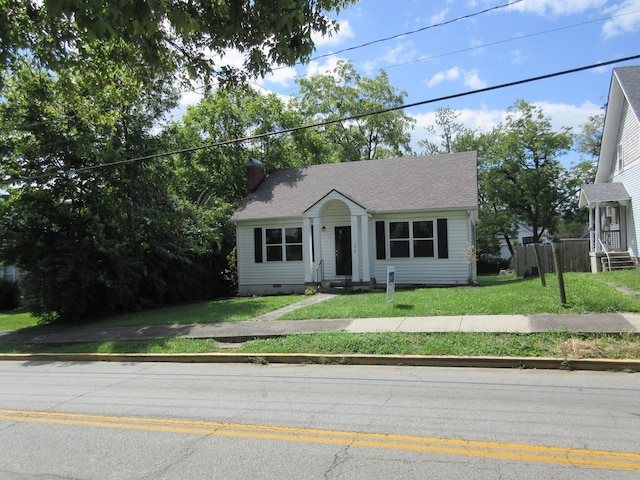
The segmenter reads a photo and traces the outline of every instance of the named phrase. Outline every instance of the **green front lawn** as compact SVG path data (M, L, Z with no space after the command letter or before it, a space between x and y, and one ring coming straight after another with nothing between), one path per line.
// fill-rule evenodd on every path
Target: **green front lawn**
M519 278L512 275L502 276L480 276L478 287L424 288L396 291L394 303L386 303L386 293L364 293L340 296L290 312L280 318L289 320L319 318L364 318L373 317L470 315L556 313L640 312L640 270L630 270L593 275L589 273L568 273L564 275L567 305L561 306L556 275L546 274L547 287L542 287L539 278ZM167 325L240 321L292 304L306 297L299 295L225 299L203 302L111 317L91 322L84 323L75 328L104 328L126 326ZM0 330L14 330L37 325L37 319L24 312L0 312ZM626 287L627 294L619 292L614 286Z
M474 315L554 313L576 313L613 312L617 311L640 312L640 297L619 292L611 284L624 286L640 293L640 270L621 272L611 272L595 275L588 273L565 273L564 278L567 305L560 305L557 277L554 273L545 275L547 287L542 287L539 278L520 278L513 275L501 276L480 276L478 287L425 288L396 291L394 303L386 303L386 292L344 295L288 313L282 319L362 318L412 316Z
M73 327L76 328L104 328L130 326L165 325L230 322L248 320L252 317L284 307L304 299L303 295L290 295L288 296L274 296L234 298L209 301L121 315L88 322ZM7 312L0 314L0 330L14 330L38 325L38 320L27 313Z

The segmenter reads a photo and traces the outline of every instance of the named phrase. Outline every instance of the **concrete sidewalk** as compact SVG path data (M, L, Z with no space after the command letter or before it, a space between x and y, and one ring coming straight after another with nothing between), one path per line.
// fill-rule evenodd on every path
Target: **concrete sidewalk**
M582 332L621 333L625 332L640 333L640 314L624 313L594 314L579 315L575 314L561 315L539 314L526 316L518 315L444 316L420 317L392 317L355 319L295 320L289 321L277 320L278 312L272 313L247 321L204 324L158 326L122 327L103 329L81 329L59 330L51 329L5 332L0 332L0 342L52 344L116 340L144 340L158 338L210 338L223 342L241 342L253 339L273 337L303 333L343 330L354 333L387 332L452 332L533 333L554 330L564 330Z

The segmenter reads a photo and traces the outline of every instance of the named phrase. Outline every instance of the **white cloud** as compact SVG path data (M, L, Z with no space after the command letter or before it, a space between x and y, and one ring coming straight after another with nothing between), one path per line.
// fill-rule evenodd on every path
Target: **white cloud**
M420 57L420 52L414 48L414 45L412 41L406 41L398 44L392 48L387 47L385 53L382 58L383 61L390 65L394 65L412 62Z
M449 12L449 11L448 7L440 12L434 15L430 18L430 25L442 23L446 17L446 16Z
M465 77L464 81L465 85L473 89L478 89L487 88L487 83L479 78L477 70L473 70L465 73Z
M478 38L472 38L470 42L471 47L474 49L471 53L472 56L480 56L484 54L485 50L482 40Z
M489 109L482 107L481 109L475 110L470 109L456 110L459 115L455 121L462 124L467 128L484 132L488 132L500 123L506 118L506 110ZM437 135L428 134L427 127L435 125L436 112L434 111L422 114L412 115L417 120L412 138L412 148L419 154L421 150L418 146L418 142L422 140L428 140L439 145L440 139Z
M307 66L304 76L309 77L317 75L332 74L334 73L338 63L346 59L335 56L333 57L329 57L323 65L317 61L311 61Z
M431 88L445 81L455 81L462 78L464 85L473 89L485 88L487 85L485 81L481 80L476 69L467 71L457 66L448 70L439 72L437 73L426 82L426 85Z
M348 20L344 20L339 22L339 30L336 32L334 32L330 35L323 36L316 32L312 33L312 39L315 45L318 46L337 45L342 43L347 39L356 37L354 33Z
M426 83L429 88L433 87L445 81L450 81L457 80L460 76L461 71L460 67L454 67L446 71L442 71L437 73Z
M508 7L509 10L527 13L533 13L539 15L545 15L550 14L555 16L570 15L583 12L586 10L603 7L608 0L524 0Z
M511 59L512 64L519 65L523 63L524 63L525 57L522 56L522 54L521 50L516 50L509 52L509 56L510 54L512 61Z
M626 0L620 4L614 5L606 9L605 13L614 17L603 24L602 32L605 38L609 38L627 33L635 33L640 27L640 0Z
M376 60L367 60L360 63L360 67L364 74L367 75L375 75L375 72L378 70L379 66L379 62Z
M580 126L588 121L589 117L603 112L600 106L589 101L585 102L580 105L575 105L560 103L553 103L542 101L533 103L535 106L541 108L545 116L549 117L551 121L552 127L555 131L559 131L564 127L571 127L576 134L581 130Z
M559 132L564 127L571 127L574 133L581 131L581 126L587 122L589 117L602 112L601 107L588 101L578 105L540 101L541 102L533 102L533 106L541 108L544 115L550 118L553 130ZM508 113L506 109L491 109L483 106L478 109L470 109L456 110L459 115L456 119L456 123L461 123L467 128L484 132L489 132L499 124L505 121ZM427 133L427 126L435 126L436 111L413 115L416 121L412 142L412 148L419 152L418 142L425 139L437 144L441 140L436 136Z
M274 83L285 87L290 85L296 76L296 70L292 67L276 67L273 71L257 82L261 85L263 85L266 83Z

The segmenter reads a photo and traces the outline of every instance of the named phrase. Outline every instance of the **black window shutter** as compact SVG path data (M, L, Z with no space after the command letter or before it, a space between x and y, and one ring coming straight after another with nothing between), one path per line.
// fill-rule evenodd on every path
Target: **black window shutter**
M254 253L255 263L262 263L263 261L262 235L262 228L254 228Z
M437 225L438 247L438 258L449 258L448 253L448 242L447 219L445 218L443 219L437 219Z
M375 225L376 225L376 258L381 260L386 258L386 251L385 244L386 246L385 235L385 221L377 221Z

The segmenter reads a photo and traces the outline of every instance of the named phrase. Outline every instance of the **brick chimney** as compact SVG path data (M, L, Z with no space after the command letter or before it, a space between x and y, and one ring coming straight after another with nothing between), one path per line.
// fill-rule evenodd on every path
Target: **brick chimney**
M263 163L259 160L254 158L250 158L246 165L247 177L247 184L248 192L252 192L255 191L265 178L265 172Z

